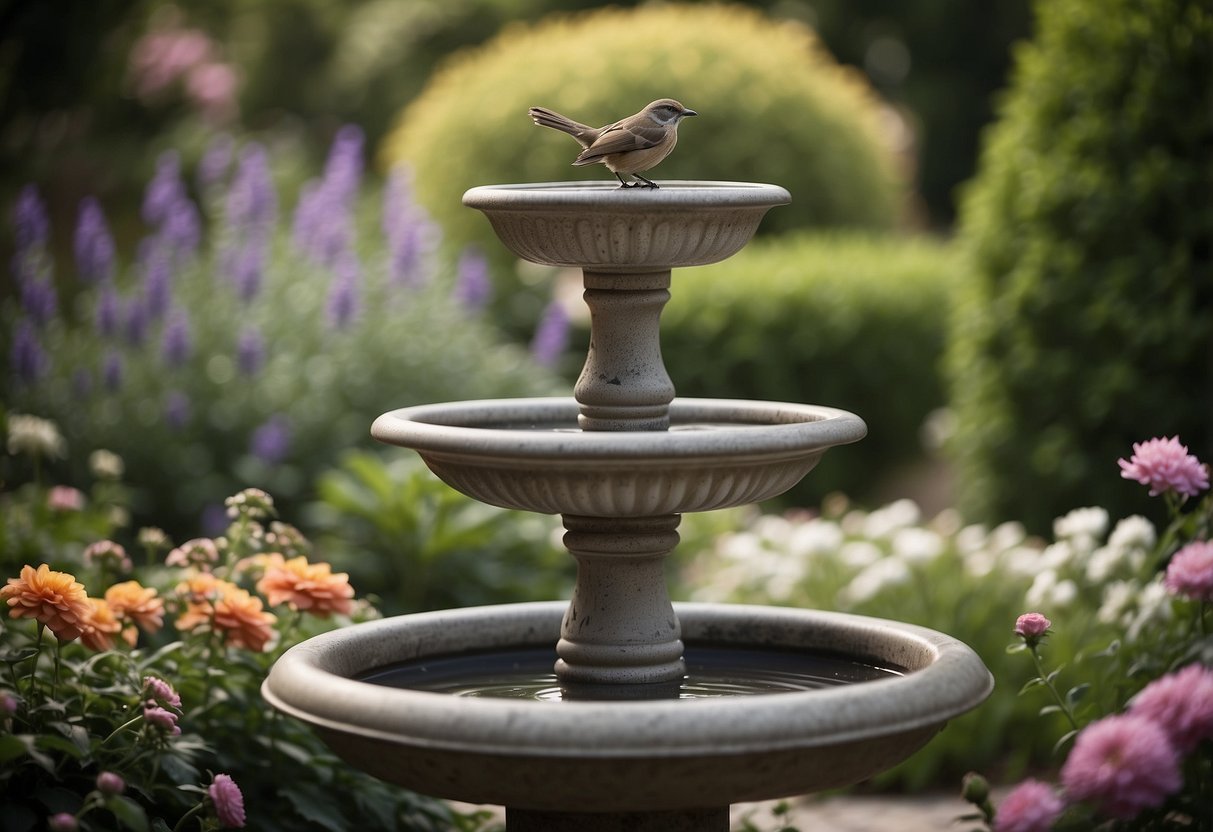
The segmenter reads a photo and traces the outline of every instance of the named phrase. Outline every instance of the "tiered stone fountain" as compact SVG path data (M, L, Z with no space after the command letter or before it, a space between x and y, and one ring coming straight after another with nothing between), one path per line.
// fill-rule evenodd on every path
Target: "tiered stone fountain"
M672 269L729 258L749 241L767 210L790 200L782 187L733 182L671 182L654 191L573 182L472 188L463 203L484 212L504 244L519 256L542 264L582 267L592 326L588 357L572 398L491 400L411 407L379 416L371 433L384 442L415 449L439 478L473 498L507 508L561 514L579 573L570 603L534 602L403 616L327 633L290 649L274 667L263 690L274 706L314 726L338 754L360 769L423 794L506 806L510 832L726 830L730 803L781 797L853 784L895 764L925 744L949 719L978 705L993 687L989 672L969 648L946 635L901 623L821 611L730 605L672 604L666 590L663 559L676 546L680 514L736 506L777 496L803 478L829 447L859 440L867 430L860 417L828 407L768 402L677 398L660 356L659 316L669 296ZM771 361L784 346L771 343Z

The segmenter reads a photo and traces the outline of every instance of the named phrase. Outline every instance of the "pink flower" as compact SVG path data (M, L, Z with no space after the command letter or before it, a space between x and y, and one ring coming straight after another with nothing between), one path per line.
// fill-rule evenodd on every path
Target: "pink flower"
M96 778L96 789L106 796L114 796L121 795L125 790L125 783L122 777L117 773L110 771L101 771Z
M1133 443L1134 454L1130 460L1118 459L1123 478L1135 480L1150 487L1149 496L1156 496L1168 490L1187 496L1194 496L1201 491L1209 488L1209 471L1195 456L1188 454L1186 446L1180 444L1177 436L1169 439L1155 438L1143 443Z
M64 513L82 511L84 504L84 494L77 489L66 486L54 486L49 491L47 497L47 506L51 511Z
M1130 713L1153 720L1167 732L1175 748L1182 754L1192 751L1205 739L1213 739L1213 671L1198 664L1192 664L1179 671L1159 678L1147 685L1130 703Z
M1047 832L1064 808L1064 803L1051 786L1035 779L1027 779L1014 788L1002 802L998 809L993 828L995 832Z
M110 540L101 540L88 545L85 549L83 555L86 564L91 565L96 564L122 571L128 571L132 569L132 562L125 552L125 548L120 544Z
M143 716L147 723L171 736L181 735L181 729L177 724L178 714L157 705L145 704Z
M162 679L152 676L143 678L143 697L148 701L180 710L182 704L180 697L170 684Z
M170 552L166 558L166 566L181 567L195 566L203 570L207 570L220 559L218 548L214 540L207 538L196 538L188 541Z
M1015 624L1014 632L1030 643L1034 643L1046 634L1051 625L1051 621L1042 614L1035 612L1029 612L1018 617Z
M1131 819L1144 809L1159 806L1182 786L1179 757L1166 732L1153 720L1133 714L1111 716L1090 724L1079 734L1061 773L1061 780L1067 795L1072 800L1093 802L1105 813L1120 819Z
M64 812L53 815L48 819L47 824L50 832L76 832L79 827L75 816L71 813Z
M226 827L235 828L244 828L246 819L242 792L229 775L223 773L214 775L213 782L208 788L208 794L214 806L218 820Z
M1213 541L1195 541L1186 545L1176 552L1167 568L1164 583L1167 590L1173 594L1200 601L1213 602Z

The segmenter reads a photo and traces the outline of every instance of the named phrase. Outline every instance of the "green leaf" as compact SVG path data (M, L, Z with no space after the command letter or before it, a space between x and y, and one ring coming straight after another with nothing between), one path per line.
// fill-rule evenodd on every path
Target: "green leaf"
M1041 686L1045 683L1038 677L1034 677L1023 684L1018 695L1022 695L1028 691L1035 687Z
M1062 710L1059 705L1051 704L1042 707L1038 712L1038 716L1046 716L1055 713L1060 713Z
M112 796L105 801L106 808L113 813L124 827L135 832L148 832L149 828L148 816L142 806L129 798L122 796Z
M1091 687L1089 683L1083 683L1072 688L1068 691L1065 698L1069 707L1073 708L1085 698Z
M1064 745L1074 738L1079 732L1076 728L1063 735L1054 745L1052 750L1053 756L1059 754Z
M10 652L0 653L0 662L11 664L16 664L27 660L39 654L39 649L30 647L31 648L24 648Z
M1006 650L1006 654L1014 654L1026 651L1027 649L1026 644L1021 641L1017 641L1007 645Z
M346 818L338 809L330 797L318 791L299 788L289 788L282 791L300 817L333 832L345 832L349 825Z

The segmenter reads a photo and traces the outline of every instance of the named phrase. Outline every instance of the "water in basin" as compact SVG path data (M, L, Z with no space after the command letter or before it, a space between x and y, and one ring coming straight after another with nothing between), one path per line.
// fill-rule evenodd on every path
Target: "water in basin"
M557 655L552 648L523 647L465 654L428 657L372 670L360 676L361 682L468 697L508 698L552 702L568 700L669 699L692 699L762 695L809 691L905 675L903 669L872 664L849 657L803 651L699 645L688 645L685 652L688 673L681 682L668 685L579 686L575 689L563 688L552 669Z

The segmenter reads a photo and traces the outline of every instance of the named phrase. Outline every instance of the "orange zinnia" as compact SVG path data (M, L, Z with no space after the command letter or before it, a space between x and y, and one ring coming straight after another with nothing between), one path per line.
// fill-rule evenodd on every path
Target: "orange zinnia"
M222 635L229 646L241 647L261 653L274 634L273 626L276 621L275 615L264 611L261 599L228 582L215 580L211 589L200 597L192 594L186 612L175 622L178 630L189 631L208 625Z
M45 563L35 569L27 564L22 568L20 577L8 579L7 585L0 589L0 598L7 602L12 618L33 617L49 628L60 641L72 641L80 636L92 613L84 587L70 574L51 570Z
M100 652L112 649L114 645L112 636L121 631L121 623L116 619L110 606L104 599L88 598L88 602L91 607L91 614L82 629L81 641L92 650Z
M105 599L118 620L133 622L149 634L157 632L163 625L164 605L155 588L144 587L136 581L132 580L113 585L105 592ZM131 628L124 632L124 638L133 646L136 634Z
M326 563L309 564L304 556L300 556L270 566L263 577L257 584L257 589L266 595L270 606L288 602L292 608L309 612L319 617L326 617L331 613L350 614L354 590L349 584L348 573L331 574L331 566Z

